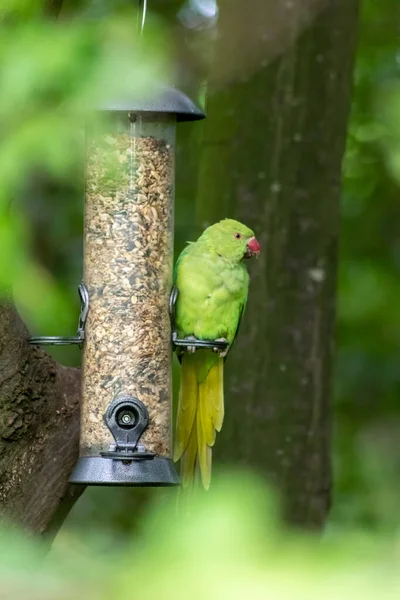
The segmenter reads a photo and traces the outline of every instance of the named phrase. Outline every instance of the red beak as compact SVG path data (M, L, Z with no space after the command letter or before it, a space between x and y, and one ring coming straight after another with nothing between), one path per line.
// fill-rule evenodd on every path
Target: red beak
M252 237L247 244L245 258L249 258L253 256L258 256L260 253L260 249L261 251L260 245L258 241L255 237Z

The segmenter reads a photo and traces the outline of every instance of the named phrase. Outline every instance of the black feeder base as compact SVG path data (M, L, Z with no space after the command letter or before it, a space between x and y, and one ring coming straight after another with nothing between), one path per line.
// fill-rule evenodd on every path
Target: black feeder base
M152 487L173 486L180 485L180 480L171 459L165 458L155 457L151 459L123 461L107 457L97 456L91 456L87 457L80 457L70 477L69 482L75 484L89 485L112 486Z

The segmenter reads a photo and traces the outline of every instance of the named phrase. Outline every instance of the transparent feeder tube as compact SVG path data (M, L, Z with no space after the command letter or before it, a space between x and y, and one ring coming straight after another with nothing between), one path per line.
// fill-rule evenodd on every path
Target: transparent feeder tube
M84 281L88 288L90 300L84 352L82 413L81 422L81 456L93 456L109 450L115 441L104 420L105 411L115 398L133 396L145 405L149 414L149 425L139 441L147 450L163 457L170 457L172 404L169 298L172 283L175 116L162 114L140 115L119 114L114 127L105 132L89 135L87 143L86 203L85 214Z

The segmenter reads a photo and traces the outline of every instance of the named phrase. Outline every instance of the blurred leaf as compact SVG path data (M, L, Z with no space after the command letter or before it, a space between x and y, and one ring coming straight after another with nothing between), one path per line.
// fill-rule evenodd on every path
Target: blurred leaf
M57 328L56 333L67 332L77 317L75 300L63 281L57 282L48 270L39 264L39 257L33 253L32 240L37 247L38 236L30 231L35 225L37 211L34 207L43 204L40 198L25 196L38 173L44 174L61 187L84 171L84 128L100 118L100 114L94 110L107 96L118 97L128 91L137 90L146 93L148 83L168 69L168 38L159 23L150 17L146 24L146 38L139 41L137 36L136 5L123 11L109 10L106 18L89 19L76 15L74 19L55 22L43 19L43 3L8 0L0 10L0 157L0 248L3 267L0 274L0 290L14 288L17 303L29 325L47 332ZM81 219L83 214L83 194L79 197L77 187L72 198L65 198L68 208L61 223L62 231L80 204ZM50 200L47 210L52 214L51 229L58 230L63 208L56 206L63 200L55 194ZM70 258L73 268L79 262L73 254ZM74 289L81 278L80 273L75 279ZM41 230L42 238L52 234ZM59 235L54 235L53 240L58 243Z

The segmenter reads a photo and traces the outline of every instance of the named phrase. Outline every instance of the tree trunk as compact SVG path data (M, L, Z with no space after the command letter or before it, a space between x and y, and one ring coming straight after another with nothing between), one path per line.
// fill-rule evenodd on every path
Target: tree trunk
M0 513L29 531L53 536L70 508L84 489L68 485L68 478L78 455L79 424L80 372L76 369L68 369L58 365L43 351L27 344L28 332L10 304L0 304Z
M282 492L289 521L306 526L322 526L329 508L331 481L330 448L330 405L341 166L350 104L358 9L358 0L307 1L290 2L225 0L221 2L220 33L214 62L213 87L208 103L197 210L199 230L222 217L237 218L253 228L261 243L261 258L249 267L251 274L249 301L238 339L227 362L226 385L226 416L223 430L216 443L216 462L252 467L267 476ZM259 41L247 69L240 70L247 52L238 33L238 24L243 24L248 36ZM237 65L237 75L227 85L221 77L226 63ZM285 30L285 40L275 36L279 25ZM264 43L264 52L260 51L260 35Z

